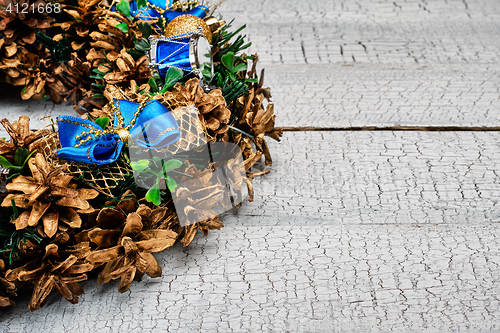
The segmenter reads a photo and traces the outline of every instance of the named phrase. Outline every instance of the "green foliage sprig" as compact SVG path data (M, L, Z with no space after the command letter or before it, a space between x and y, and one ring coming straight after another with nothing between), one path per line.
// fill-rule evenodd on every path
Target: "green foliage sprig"
M170 67L166 73L165 80L161 89L158 84L159 76L158 78L152 77L149 79L148 83L150 86L150 95L153 96L157 94L163 94L168 91L177 83L183 78L184 72L180 69L176 67Z
M29 159L36 153L36 149L31 153L25 148L19 147L16 151L14 155L14 164L8 161L4 156L0 156L0 165L5 168L9 170L9 175L8 179L11 179L22 174L25 167Z
M160 185L164 180L170 192L174 192L177 186L177 182L167 173L174 172L181 167L184 163L176 159L172 159L165 162L164 160L156 156L149 160L140 160L131 162L131 166L134 171L139 174L139 177L145 179L154 179L154 184L147 192L145 196L146 200L157 206L161 204L162 200L161 195ZM186 176L190 175L182 174Z
M71 42L63 34L63 38L56 42L49 36L39 31L35 31L36 37L36 41L41 44L50 51L51 56L54 61L59 62L65 62L70 60L72 50L71 46Z
M20 258L19 251L19 244L26 242L29 238L37 243L42 243L42 238L35 232L35 228L29 227L20 230L16 230L12 222L10 221L16 219L19 215L14 202L10 212L6 209L2 207L0 222L0 253L3 254L8 253L9 265L13 265L14 261Z

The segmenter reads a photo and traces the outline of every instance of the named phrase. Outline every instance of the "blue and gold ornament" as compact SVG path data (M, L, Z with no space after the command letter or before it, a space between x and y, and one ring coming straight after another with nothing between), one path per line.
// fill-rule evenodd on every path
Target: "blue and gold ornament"
M169 22L182 15L188 14L202 19L208 15L210 11L209 7L203 5L199 5L187 11L178 11L183 8L178 6L179 2L174 3L173 0L145 0L146 5L138 4L143 1L132 1L130 4L130 10L132 15L138 20L150 21L155 20L162 20L164 25ZM192 1L187 3L190 5L197 5L199 1Z
M164 105L154 100L145 102L141 104L124 100L115 100L111 103L114 110L114 123L111 129L103 129L92 121L70 116L58 116L59 137L62 148L55 153L58 158L70 161L99 165L108 164L116 161L125 145L132 139L137 138L134 143L143 148L156 149L162 149L176 142L181 136L176 119Z
M185 76L193 74L201 79L203 78L203 70L207 71L211 75L213 72L213 62L211 52L211 46L201 32L197 32L187 33L171 37L150 38L151 46L149 57L149 65L152 71L155 72L164 80L167 72L170 67L176 67L183 70Z

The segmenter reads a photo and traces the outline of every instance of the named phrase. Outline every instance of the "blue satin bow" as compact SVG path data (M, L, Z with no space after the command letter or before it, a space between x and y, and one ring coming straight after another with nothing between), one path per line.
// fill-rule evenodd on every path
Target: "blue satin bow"
M162 15L158 11L153 8L148 6L137 8L137 2L133 0L130 4L130 10L132 15L137 19L146 21L160 18ZM187 14L196 16L202 18L206 16L209 11L209 7L202 5L194 8L186 12L167 10L163 13L163 17L165 17L169 22L175 18L181 15ZM148 0L149 3L159 8L164 9L170 6L174 2L171 0L167 5L166 1L156 0Z
M135 138L134 143L144 148L155 149L161 149L177 141L180 137L180 132L176 120L167 108L157 101L153 101L146 103L139 115L136 117L140 104L124 100L113 100L116 107L114 118L116 122L111 130L104 130L94 122L88 120L70 116L58 116L59 137L62 148L55 153L57 157L65 160L99 165L112 163L117 160L125 144L124 137ZM123 124L128 126L129 131L117 124L119 119L123 119Z

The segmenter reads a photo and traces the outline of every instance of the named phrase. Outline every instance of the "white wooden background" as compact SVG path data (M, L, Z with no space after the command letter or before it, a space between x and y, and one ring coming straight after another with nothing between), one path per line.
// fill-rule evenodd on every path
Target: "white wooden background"
M221 10L226 19L235 18L234 27L247 23L247 38L254 43L250 51L258 53L276 104L277 125L287 127L314 127L323 131L286 131L281 143L269 142L275 163L271 173L255 181L256 200L224 219L225 228L210 234L208 238L197 237L188 249L177 246L156 256L163 268L163 277L132 284L129 292L119 294L116 283L97 285L94 279L83 283L86 292L75 306L53 294L45 307L32 314L27 308L27 298L20 301L17 308L0 312L0 329L6 332L260 332L499 332L500 324L500 133L492 129L500 126L500 3L496 0L388 0L331 1L229 0ZM9 91L2 92L1 115L12 119L25 112L34 118L40 114L72 114L71 107L41 102L21 102ZM367 126L380 128L399 126L426 127L482 127L492 131L357 131L352 128Z

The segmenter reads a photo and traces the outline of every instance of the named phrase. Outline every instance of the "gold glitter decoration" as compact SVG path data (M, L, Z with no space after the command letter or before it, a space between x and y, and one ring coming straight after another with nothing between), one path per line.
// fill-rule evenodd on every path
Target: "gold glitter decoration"
M187 33L198 31L198 27L202 27L202 33L211 45L212 39L212 33L210 28L204 20L198 17L193 15L186 14L177 17L170 22L167 27L165 31L165 37L171 37Z
M215 17L211 16L210 17L204 18L204 20L210 28L211 31L213 35L218 33L223 26L227 24L226 23L224 20L220 20Z

